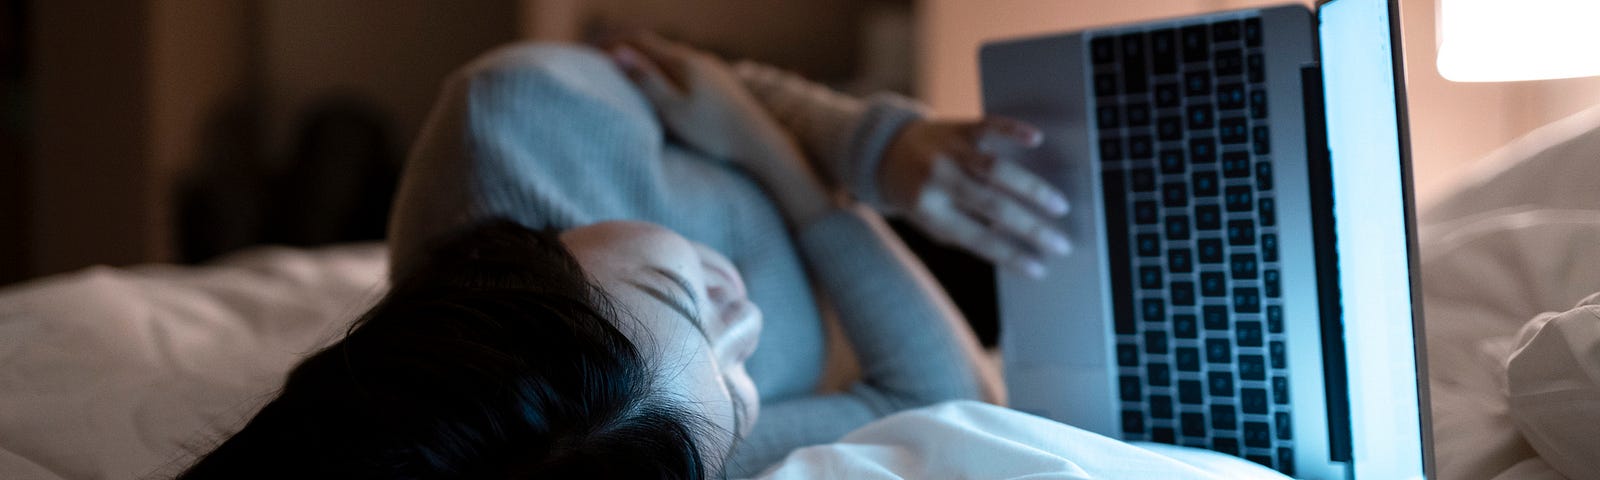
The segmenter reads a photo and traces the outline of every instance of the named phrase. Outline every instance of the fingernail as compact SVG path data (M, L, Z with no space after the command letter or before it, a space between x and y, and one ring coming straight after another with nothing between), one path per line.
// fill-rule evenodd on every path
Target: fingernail
M611 56L618 65L625 70L630 71L635 71L639 68L640 59L639 54L631 48L625 46L621 46L611 50Z
M1044 277L1045 273L1045 268L1043 264L1035 260L1023 260L1020 266L1024 274L1033 279L1040 279Z
M1072 248L1070 241L1060 234L1047 230L1044 236L1045 242L1052 251L1060 256L1070 252Z
M1070 205L1066 199L1058 195L1052 194L1048 198L1048 207L1051 213L1057 216L1065 215L1070 209Z

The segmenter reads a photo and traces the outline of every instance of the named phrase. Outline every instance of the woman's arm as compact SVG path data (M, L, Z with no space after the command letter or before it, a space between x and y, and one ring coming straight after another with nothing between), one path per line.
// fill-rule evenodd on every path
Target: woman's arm
M748 171L773 194L798 236L800 250L822 294L833 303L845 335L856 350L864 378L843 393L765 405L754 434L744 440L729 466L731 474L752 473L772 463L794 448L833 441L847 432L896 411L953 399L996 399L978 364L979 347L962 317L922 267L873 212L837 207L789 135L738 85L721 61L648 36L612 54L653 102L667 127L692 145L730 159Z

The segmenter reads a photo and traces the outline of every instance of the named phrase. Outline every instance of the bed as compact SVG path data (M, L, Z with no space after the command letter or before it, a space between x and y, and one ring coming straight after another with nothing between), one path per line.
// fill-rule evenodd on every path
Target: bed
M152 265L123 268L95 267L0 288L0 479L161 477L176 473L266 401L296 359L336 339L347 323L384 293L385 252L381 244L357 244L314 249L256 248L198 267ZM1520 329L1541 312L1567 310L1600 286L1600 132L1600 107L1544 127L1502 149L1437 205L1426 207L1419 220L1436 452L1442 479L1557 479L1599 474L1563 463L1577 451L1600 452L1600 443L1567 443L1537 448L1515 421L1506 383L1506 360L1514 350ZM1575 344L1573 350L1600 364L1599 338L1588 351ZM1590 365L1587 388L1594 388L1600 365ZM1600 414L1591 416L1578 425L1600 425Z

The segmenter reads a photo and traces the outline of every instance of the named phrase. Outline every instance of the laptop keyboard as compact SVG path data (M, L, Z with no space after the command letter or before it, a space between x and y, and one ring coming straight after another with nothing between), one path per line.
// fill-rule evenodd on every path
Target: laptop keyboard
M1289 404L1271 144L1260 18L1237 19L1141 31L1120 31L1091 35L1089 52L1093 65L1093 105L1103 176L1113 289L1122 428L1126 439L1199 447L1239 456L1292 475L1295 444Z

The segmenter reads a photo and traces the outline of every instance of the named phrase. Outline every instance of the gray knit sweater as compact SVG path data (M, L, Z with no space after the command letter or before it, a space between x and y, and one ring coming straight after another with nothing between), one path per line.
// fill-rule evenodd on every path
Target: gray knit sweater
M787 225L761 186L727 164L668 142L648 103L602 53L577 46L515 45L491 52L451 76L410 154L390 225L391 275L403 275L433 242L479 220L504 216L534 228L567 228L605 220L628 219L654 222L725 253L744 274L750 298L765 312L766 326L748 368L762 395L762 411L755 429L729 460L727 473L736 477L760 471L794 448L832 441L849 431L892 412L945 400L978 398L984 385L975 361L977 346L957 311L877 216L864 208L840 209L808 225ZM821 163L825 176L858 198L873 199L871 174L889 139L916 112L885 96L863 103L822 90L774 70L745 65L737 70L754 93ZM833 309L861 367L862 379L844 392L817 394L826 351L818 297Z

